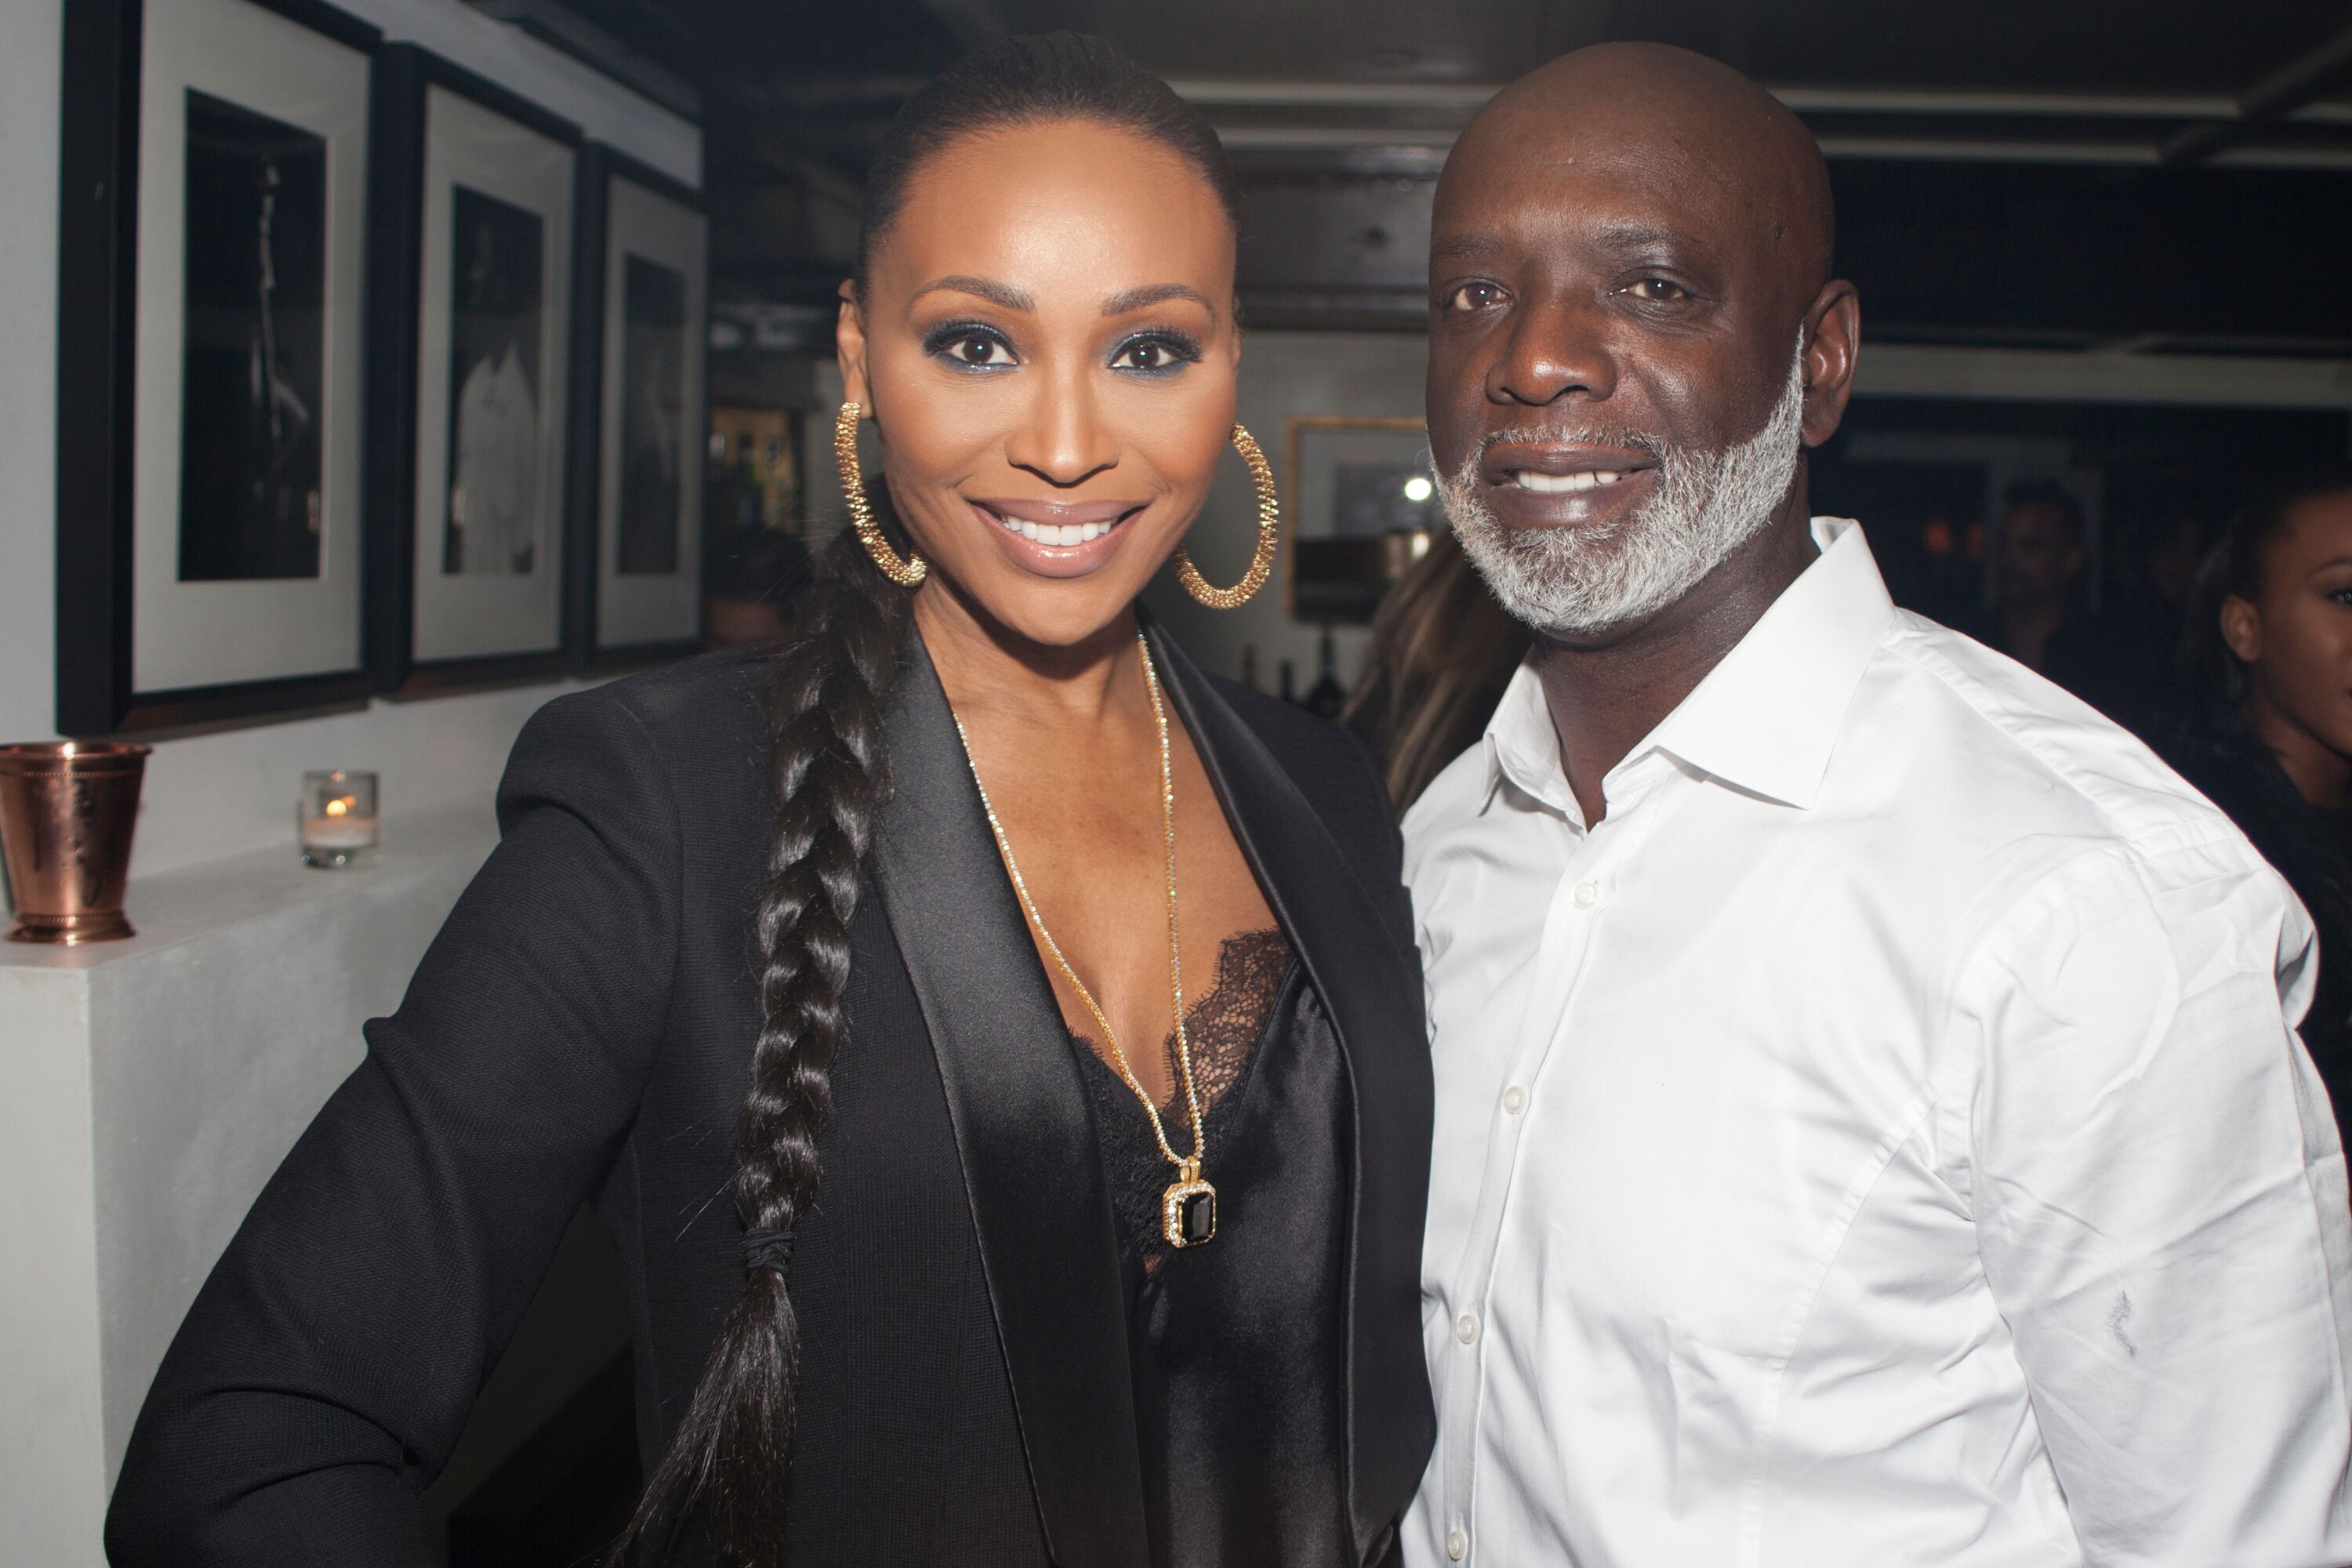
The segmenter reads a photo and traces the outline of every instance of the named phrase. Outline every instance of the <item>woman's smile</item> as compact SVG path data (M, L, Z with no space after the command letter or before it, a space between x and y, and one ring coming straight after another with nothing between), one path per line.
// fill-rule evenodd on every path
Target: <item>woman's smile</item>
M971 509L990 529L1001 550L1015 565L1045 576L1065 578L1085 575L1097 569L1119 550L1129 532L1124 525L1150 504L1146 499L1074 501L995 498L966 499Z

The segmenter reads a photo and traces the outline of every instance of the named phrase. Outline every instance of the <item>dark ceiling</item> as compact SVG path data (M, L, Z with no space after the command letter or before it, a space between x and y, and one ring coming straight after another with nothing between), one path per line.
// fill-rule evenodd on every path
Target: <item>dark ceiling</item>
M1809 121L1831 157L1842 215L1841 268L1860 282L1878 335L1929 341L2191 348L2338 354L2352 352L2352 292L2341 283L2352 247L2352 5L2294 0L873 0L822 5L755 0L475 0L502 14L562 9L614 63L680 84L699 100L716 239L716 296L737 309L815 321L853 248L858 182L876 136L911 86L969 47L1003 34L1071 28L1109 37L1204 107L1231 149L1246 194L1244 305L1259 324L1411 326L1418 322L1429 185L1454 133L1492 89L1555 53L1612 37L1671 41L1725 58L1766 83Z

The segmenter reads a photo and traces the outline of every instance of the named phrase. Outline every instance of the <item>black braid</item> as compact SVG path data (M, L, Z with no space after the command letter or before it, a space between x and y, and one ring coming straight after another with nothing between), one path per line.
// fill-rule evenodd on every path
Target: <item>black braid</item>
M689 1521L725 1563L760 1568L782 1561L784 1489L793 1425L799 1333L784 1276L792 1226L814 1196L818 1177L815 1139L830 1110L830 1069L844 1031L844 999L850 963L850 933L866 857L889 789L883 717L909 624L909 594L883 579L848 529L831 544L788 644L776 657L771 774L777 807L768 854L769 879L756 918L763 1023L751 1057L751 1087L737 1126L735 1205L748 1233L759 1239L744 1289L729 1313L675 1439L611 1559L626 1563L641 1544L666 1543Z
M787 1289L793 1227L817 1191L816 1137L830 1110L830 1069L843 1034L850 930L865 862L888 788L882 720L909 624L909 595L882 576L847 529L832 544L777 665L771 773L777 806L768 859L770 880L756 916L763 1019L736 1142L736 1204L746 1230L747 1284L731 1309L677 1435L609 1561L663 1556L681 1533L699 1538L727 1568L776 1568L782 1562L799 1335ZM1066 34L1006 39L968 56L907 101L878 150L868 179L856 279L862 295L867 262L900 209L913 174L930 158L979 132L1057 121L1087 121L1131 131L1171 150L1205 178L1231 216L1238 200L1213 130L1177 93L1099 39ZM868 492L885 512L881 486Z

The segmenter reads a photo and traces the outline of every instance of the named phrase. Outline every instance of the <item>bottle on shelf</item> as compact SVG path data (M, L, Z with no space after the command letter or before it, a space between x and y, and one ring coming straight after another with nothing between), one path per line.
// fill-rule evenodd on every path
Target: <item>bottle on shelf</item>
M1255 643L1244 643L1241 655L1240 682L1244 688L1254 692L1261 690L1257 659L1257 650Z
M1303 704L1310 712L1326 719L1337 720L1345 703L1346 693L1337 678L1335 644L1332 628L1327 625L1322 628L1318 651L1318 679L1307 692Z
M1286 658L1280 661L1278 675L1278 697L1285 702L1296 703L1298 700L1296 689L1295 661Z

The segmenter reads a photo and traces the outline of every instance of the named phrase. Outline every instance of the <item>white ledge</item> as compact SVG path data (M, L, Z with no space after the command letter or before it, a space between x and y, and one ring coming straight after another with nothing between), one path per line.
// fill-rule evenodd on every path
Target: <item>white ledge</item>
M373 900L408 886L416 877L438 878L455 858L478 866L496 842L496 823L488 809L470 805L386 817L381 847L373 864L331 870L300 865L290 817L284 849L247 852L131 880L124 906L137 934L127 940L75 946L0 942L0 969L90 970L147 958L167 949L220 933L239 924L308 910L315 917L330 919L338 901Z
M100 1519L132 1423L154 1370L198 1288L287 1150L362 1055L362 1023L394 1008L425 948L496 840L491 814L481 806L390 818L374 864L332 872L300 866L289 820L287 845L132 880L125 906L138 935L115 942L69 948L0 942L0 1562L101 1568Z

